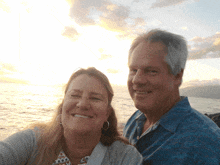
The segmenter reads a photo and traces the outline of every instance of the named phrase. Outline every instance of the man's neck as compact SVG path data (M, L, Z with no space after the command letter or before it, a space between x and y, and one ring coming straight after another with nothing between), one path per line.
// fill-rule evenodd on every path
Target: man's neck
M147 119L144 124L143 131L142 129L142 134L151 127L158 121L159 121L161 117L171 109L175 104L181 100L180 96L178 96L178 98L177 96L175 100L174 98L174 101L167 106L160 109L148 111L144 113Z

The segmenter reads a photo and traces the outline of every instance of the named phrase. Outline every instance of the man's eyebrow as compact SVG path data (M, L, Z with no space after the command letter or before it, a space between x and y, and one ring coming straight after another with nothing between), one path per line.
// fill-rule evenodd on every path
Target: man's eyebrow
M159 69L159 67L155 66L149 66L144 69Z
M159 67L157 66L144 66L139 68L138 65L131 65L128 67L132 69L133 68L137 68L145 70L152 69L159 69Z

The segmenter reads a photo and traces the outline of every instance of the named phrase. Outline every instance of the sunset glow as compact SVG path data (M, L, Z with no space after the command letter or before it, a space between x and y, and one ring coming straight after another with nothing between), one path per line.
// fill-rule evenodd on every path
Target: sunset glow
M136 34L142 33L154 28L158 28L182 35L185 37L189 45L189 59L184 76L184 82L220 79L220 18L219 20L220 10L215 6L220 6L219 1L211 0L208 6L202 1L181 1L181 3L174 4L167 0L162 3L154 0L146 1L117 1L113 0L101 1L87 0L83 1L77 0L64 0L60 1L46 0L0 0L0 13L1 17L0 36L0 82L4 82L27 83L45 85L66 83L72 72L78 68L93 66L105 73L113 84L126 85L128 71L127 64L127 58L130 45Z

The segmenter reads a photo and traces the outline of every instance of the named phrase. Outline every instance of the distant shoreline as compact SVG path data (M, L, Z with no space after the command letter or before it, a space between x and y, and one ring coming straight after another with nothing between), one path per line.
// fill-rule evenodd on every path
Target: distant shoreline
M220 99L220 85L205 85L203 86L191 86L183 88L180 88L180 95L182 95L190 97L208 98L213 99Z

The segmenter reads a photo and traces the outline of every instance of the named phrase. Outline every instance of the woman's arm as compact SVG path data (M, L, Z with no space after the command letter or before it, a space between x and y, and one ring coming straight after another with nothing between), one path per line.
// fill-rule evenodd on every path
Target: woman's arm
M27 130L26 130L16 133L2 141L0 141L0 164L3 165L23 165L27 163L31 156L33 152L36 148L36 139L34 131L30 129L29 129Z

